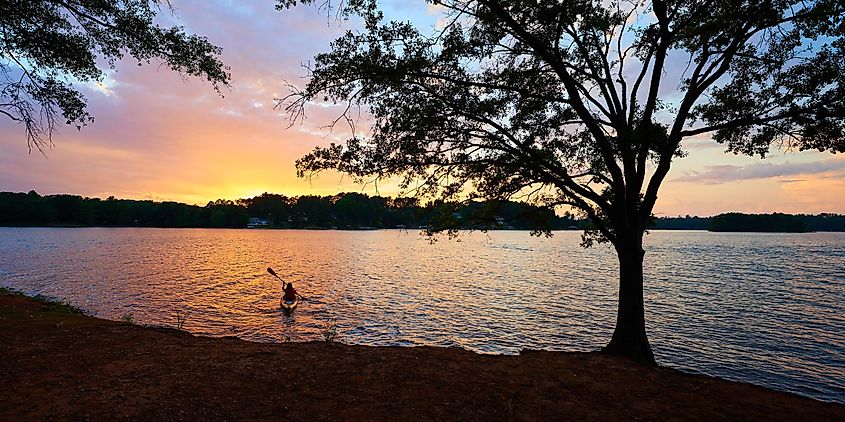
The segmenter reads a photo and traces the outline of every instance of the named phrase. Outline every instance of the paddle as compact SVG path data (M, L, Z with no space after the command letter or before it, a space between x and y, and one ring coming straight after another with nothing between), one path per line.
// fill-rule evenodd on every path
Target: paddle
M283 286L284 286L285 281L281 279L271 267L268 267L267 269L268 273L269 273L280 280L281 281ZM308 300L305 297L298 293L297 293L303 301L304 300Z
M276 273L271 267L268 267L267 270L270 274L277 278L284 283L284 282Z

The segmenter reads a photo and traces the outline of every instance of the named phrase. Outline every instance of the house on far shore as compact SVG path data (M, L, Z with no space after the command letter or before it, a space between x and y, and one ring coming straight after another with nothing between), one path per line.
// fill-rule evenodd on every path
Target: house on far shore
M265 219L258 218L252 217L251 219L250 217L247 226L247 228L264 228L269 226L270 221Z

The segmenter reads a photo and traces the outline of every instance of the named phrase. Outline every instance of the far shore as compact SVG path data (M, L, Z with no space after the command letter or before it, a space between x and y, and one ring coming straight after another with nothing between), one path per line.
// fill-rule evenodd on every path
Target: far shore
M207 338L172 329L144 327L82 315L70 306L0 292L0 420L62 419L129 419L324 420L765 420L845 420L845 407L747 384L682 373L676 370L641 366L621 358L594 353L526 352L518 356L488 356L462 350L430 347L370 347L321 342L272 344L253 343L233 338Z
M258 227L254 228L242 227L188 227L113 225L34 225L30 226L22 225L4 226L0 224L0 228L126 228L149 229L191 229L214 230L246 230L265 231L288 230L321 231L346 231L361 232L387 230L416 231L424 231L426 227L409 227L401 228L397 227L377 228L373 227L359 228L315 227ZM649 228L649 232L697 232L720 233L785 234L839 233L843 231L833 230L789 231L774 231L760 230L756 231L728 230L714 230L687 228ZM491 228L485 230L492 232L529 232L532 230L526 229ZM576 232L583 231L582 228L551 229L550 232ZM481 231L481 229L462 229L459 231Z

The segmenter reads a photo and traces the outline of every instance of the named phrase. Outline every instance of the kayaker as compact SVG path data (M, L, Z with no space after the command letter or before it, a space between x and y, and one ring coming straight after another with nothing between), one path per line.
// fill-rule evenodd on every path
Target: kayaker
M295 302L297 299L297 297L301 297L294 288L292 284L293 283L287 283L286 287L283 289L284 293L284 295L283 300L287 302Z

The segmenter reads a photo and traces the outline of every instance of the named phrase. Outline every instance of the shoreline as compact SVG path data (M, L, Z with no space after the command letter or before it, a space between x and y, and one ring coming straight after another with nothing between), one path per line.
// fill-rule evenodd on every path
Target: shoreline
M88 419L117 418L192 419L198 417L234 419L314 419L321 420L424 419L523 420L598 419L723 420L728 419L845 420L845 406L713 377L689 374L663 367L644 367L621 358L594 353L547 352L533 351L514 356L482 355L459 349L355 346L324 342L263 344L232 338L201 337L173 329L139 326L82 315L69 306L0 291L0 397L0 418L7 420L28 419Z
M14 225L0 225L0 228L17 228L50 229L58 228L73 229L103 228L112 229L166 229L189 230L242 230L265 231L332 231L355 232L392 231L423 231L426 229L417 227L401 228L342 228L320 227L259 227L255 228L243 227L188 227L154 226L112 225L97 225L93 226L83 225L46 225L36 226ZM761 230L755 231L719 230L680 228L649 228L647 232L693 232L739 234L786 234L845 233L845 230L820 230L798 231L767 231ZM493 232L532 232L528 229L491 228L484 231ZM550 230L550 232L582 232L581 228L573 229L572 228ZM480 232L482 229L467 229L459 229L460 232Z

